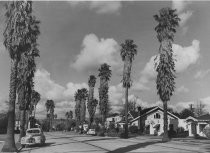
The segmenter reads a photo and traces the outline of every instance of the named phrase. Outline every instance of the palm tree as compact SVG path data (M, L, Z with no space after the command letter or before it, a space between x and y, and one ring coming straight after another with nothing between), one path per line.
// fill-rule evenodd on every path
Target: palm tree
M49 119L50 127L50 131L52 131L52 124L53 120L54 112L55 105L53 100L47 100L45 104L46 110L48 114L49 111Z
M170 8L164 8L159 11L159 15L154 15L154 19L158 22L158 25L154 28L157 33L157 37L159 42L160 42L159 53L159 61L155 63L156 67L157 75L156 84L157 89L157 93L162 101L163 102L164 114L164 133L162 141L167 141L169 140L168 135L168 128L167 107L167 102L170 101L170 98L173 94L175 87L175 62L174 64L172 45L175 32L176 32L176 27L180 25L179 24L180 19L176 13L176 10L174 10Z
M81 110L81 112L80 110L81 115L80 118L81 116L80 121L82 124L83 124L85 120L86 110L86 101L88 96L88 92L86 88L82 88L81 90L80 99L81 103L80 101L81 107L80 106Z
M32 109L34 109L34 119L35 117L36 111L36 107L41 98L39 93L37 91L33 90L32 93L32 98L31 102L32 100L31 105L33 106ZM31 109L31 111L32 111L32 110Z
M5 23L6 21L6 26L3 34L4 36L4 44L6 49L8 50L11 61L10 87L9 100L8 122L7 131L7 138L2 149L2 152L16 152L17 150L14 140L14 136L15 116L15 103L16 99L17 81L17 67L22 55L24 53L29 51L31 46L30 43L31 41L29 33L30 29L30 21L32 9L32 2L24 1L11 1L6 3L6 11L5 16L6 18Z
M134 57L137 53L137 45L133 43L135 42L132 40L125 40L125 43L122 43L121 46L121 55L122 59L124 62L123 76L122 83L123 81L123 86L125 89L125 138L128 138L128 90L131 86L132 82L131 77L131 73L132 63L134 59Z
M90 121L89 122L89 127L90 127L93 121L96 109L96 107L98 103L99 102L95 99L94 98L94 89L96 81L96 77L94 75L90 75L88 82L89 88L88 101L87 106L89 114Z
M69 119L72 119L73 117L73 112L71 110L65 113L66 121L66 130L68 130L68 125Z
M96 108L98 104L98 100L94 98L94 100L93 98L89 104L88 102L88 108L90 121L89 122L89 127L91 127L93 120L94 122L95 111L96 113Z
M32 96L32 102L33 104L33 90L34 84L33 79L36 68L35 57L39 57L39 51L37 47L37 42L38 36L40 33L39 29L39 25L40 21L36 20L35 16L31 16L29 22L29 29L27 34L28 36L28 43L26 44L26 48L28 51L22 54L17 68L17 87L18 99L19 107L21 115L20 126L20 134L19 141L24 135L25 137L25 124L28 123L28 118L26 118L26 110L32 110L29 108L33 108L32 104L31 103L30 105L31 99ZM40 94L39 97L38 102L40 99Z
M77 131L80 123L80 115L81 115L80 111L81 109L80 110L81 106L80 102L81 104L80 99L81 89L78 89L75 93L74 97L75 99L76 104L75 107L75 116Z
M99 101L100 111L102 119L102 126L104 127L105 122L107 114L108 114L108 88L109 90L108 83L109 79L110 81L111 73L110 66L108 64L104 63L105 64L102 64L98 71L99 71L100 82L99 93Z

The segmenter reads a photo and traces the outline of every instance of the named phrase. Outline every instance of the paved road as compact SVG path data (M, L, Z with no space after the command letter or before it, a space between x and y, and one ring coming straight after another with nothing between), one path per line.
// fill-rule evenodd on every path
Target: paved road
M80 135L73 133L68 133L54 132L52 133L45 133L47 138L46 145L44 146L34 146L30 148L23 148L20 152L27 153L84 153L82 152L89 153L124 153L128 152L133 153L205 153L210 152L210 147L208 141L202 142L196 142L198 141L193 142L187 141L186 142L175 140L177 141L171 141L167 143L161 143L160 138L140 137L127 139L123 139L107 137L100 137L94 136ZM0 143L0 149L1 147L3 143Z

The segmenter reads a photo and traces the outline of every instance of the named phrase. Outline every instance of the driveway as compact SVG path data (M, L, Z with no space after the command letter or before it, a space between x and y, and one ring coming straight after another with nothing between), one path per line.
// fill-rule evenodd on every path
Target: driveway
M91 153L124 153L128 152L133 153L186 153L203 153L210 152L210 148L209 143L199 142L192 142L188 141L186 142L175 140L163 144L159 138L153 138L140 136L135 138L126 139L122 139L109 137L100 137L94 136L80 135L73 133L65 132L67 133L57 132L53 132L51 133L45 133L47 140L46 145L42 146L33 146L29 148L23 148L20 152L27 153L84 153L82 152ZM0 143L0 148L2 147L3 143Z

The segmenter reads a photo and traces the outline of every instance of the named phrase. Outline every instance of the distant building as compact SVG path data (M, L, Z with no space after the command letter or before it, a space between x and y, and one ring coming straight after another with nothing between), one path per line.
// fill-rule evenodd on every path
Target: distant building
M115 124L115 127L117 127L117 124L122 125L120 122L122 121L123 117L123 116L118 114L114 114L106 118L105 126L108 127L109 127L110 124L113 123Z

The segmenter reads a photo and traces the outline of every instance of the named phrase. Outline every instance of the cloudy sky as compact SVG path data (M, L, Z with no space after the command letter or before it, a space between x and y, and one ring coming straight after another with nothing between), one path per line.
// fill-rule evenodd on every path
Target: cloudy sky
M57 113L59 118L64 116L65 112L69 110L73 110L75 105L73 96L76 90L83 87L87 87L88 78L90 74L98 75L98 69L100 65L105 62L111 65L112 73L109 92L110 100L113 111L117 111L122 107L124 96L124 91L121 85L123 63L120 56L120 49L119 45L126 39L133 39L138 47L138 53L134 61L132 74L133 86L129 92L129 99L137 98L137 103L145 107L161 104L156 93L156 88L155 83L156 73L154 70L154 59L158 52L159 45L154 28L157 24L153 17L161 8L166 7L176 8L179 16L181 18L180 27L178 27L173 46L174 56L176 60L176 69L177 73L176 84L176 90L169 103L174 109L181 110L181 108L186 107L191 103L195 103L200 100L206 105L206 109L210 111L210 50L209 52L210 44L209 42L210 38L210 2L180 1L153 1L146 2L140 1L90 2L47 2L33 2L34 12L41 22L40 26L41 34L38 41L40 45L40 57L37 61L37 71L35 75L35 88L41 95L42 99L37 107L38 117L43 117L47 114L44 105L46 99L53 99L56 104L55 113ZM1 6L0 19L0 74L0 111L5 111L6 107L5 100L8 99L10 67L10 61L7 52L2 44L3 38L2 34L4 29L3 6ZM98 97L99 78L97 81L95 92L95 96Z

